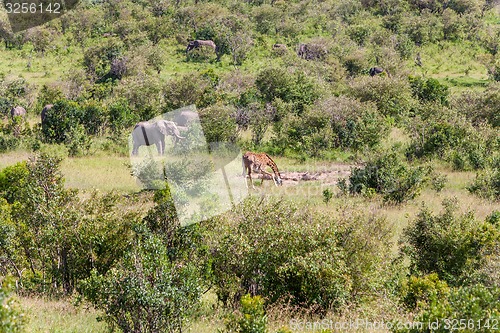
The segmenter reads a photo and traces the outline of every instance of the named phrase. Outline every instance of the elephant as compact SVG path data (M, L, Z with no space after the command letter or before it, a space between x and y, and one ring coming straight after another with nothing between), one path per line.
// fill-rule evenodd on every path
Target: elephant
M43 123L45 120L47 116L47 113L51 108L52 110L53 104L49 104L47 105L43 108L43 109L41 113L41 122Z
M26 116L26 111L23 107L19 106L15 106L17 107L13 107L10 111L11 117L13 118L17 116L24 117Z
M372 76L372 77L379 74L383 73L385 70L383 68L379 67L372 67L369 71L370 76Z
M170 135L174 136L176 140L185 138L180 135L179 130L174 122L165 120L160 120L153 123L147 122L140 122L136 124L132 133L133 141L133 147L132 154L137 156L139 147L143 145L149 146L155 144L157 148L159 155L163 155L165 148L165 136Z
M308 55L308 48L307 44L306 44L300 43L302 44L299 44L297 51L298 56L304 59L307 59Z
M182 111L178 113L177 113L174 118L174 122L179 126L184 127L188 125L189 123L198 119L198 113L193 111Z
M214 50L217 54L217 47L215 43L211 40L195 40L189 42L187 47L186 50L186 54L191 50L197 48L201 46L208 46L214 49Z

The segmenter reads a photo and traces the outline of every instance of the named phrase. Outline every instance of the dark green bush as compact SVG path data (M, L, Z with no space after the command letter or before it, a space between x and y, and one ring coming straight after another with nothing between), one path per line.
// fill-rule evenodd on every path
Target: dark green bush
M13 134L5 134L1 132L0 133L0 152L5 152L13 150L17 148L20 142L18 137L17 139Z
M280 147L302 153L308 156L319 156L328 150L334 148L351 149L355 151L376 146L388 133L389 125L379 113L373 103L365 103L342 96L329 98L317 102L306 110L304 114L300 116L290 114L282 120L276 137L273 141L275 146Z
M119 99L108 106L109 127L116 134L120 133L124 129L130 128L140 120L139 115L134 112L129 106L127 101L123 99Z
M500 169L494 170L486 170L482 172L477 174L475 179L472 183L467 186L467 188L470 192L479 196L483 198L494 200L500 200Z
M431 78L425 79L420 77L416 77L410 76L409 79L413 94L413 96L417 98L423 102L438 102L444 105L448 105L448 87L442 84L440 84L438 80Z
M411 260L412 270L415 274L421 273L426 274L437 273L439 278L454 286L475 280L477 271L483 266L483 254L492 252L500 243L500 228L488 222L478 222L471 212L463 214L457 213L457 202L448 200L443 203L444 211L439 215L435 215L426 208L421 209L416 220L412 223L405 230L403 239L407 242L403 247L403 252L407 254Z
M261 94L265 102L273 102L276 98L286 102L291 102L294 106L295 112L299 114L304 110L306 106L312 104L320 95L320 91L316 82L301 71L290 72L286 69L279 67L273 67L262 70L257 76L255 83Z
M321 313L329 309L337 310L352 300L355 295L370 295L381 286L388 277L390 259L387 253L390 242L390 234L385 219L373 216L369 217L347 210L341 210L338 218L321 214L308 207L284 200L252 198L244 202L229 213L211 220L210 225L210 246L212 255L209 259L212 264L213 279L219 299L226 303L232 303L248 291L263 296L270 303L290 302L295 305L310 307ZM386 267L381 270L374 267Z
M475 332L488 333L496 330L497 324L500 319L500 308L498 300L500 296L500 288L496 286L489 288L479 284L472 286L465 286L451 289L449 292L441 295L435 293L425 304L421 304L420 310L413 321L423 323L422 327L396 329L396 325L394 325L393 332L402 333L446 333L455 330L462 330L465 332Z
M407 80L393 79L377 76L375 77L364 77L355 79L350 85L349 92L355 97L363 102L370 101L375 103L378 109L383 115L392 117L398 120L407 116L412 109L416 102L413 98L411 88Z
M353 169L349 178L349 192L352 194L360 194L369 195L373 192L382 194L385 201L391 202L399 204L413 199L419 195L431 172L428 168L420 166L415 167L407 164L397 152L394 150L371 159L366 163L364 167L357 167Z
M19 333L24 332L24 327L26 320L15 298L12 294L12 290L15 288L13 281L10 277L2 277L0 280L0 331L4 333Z

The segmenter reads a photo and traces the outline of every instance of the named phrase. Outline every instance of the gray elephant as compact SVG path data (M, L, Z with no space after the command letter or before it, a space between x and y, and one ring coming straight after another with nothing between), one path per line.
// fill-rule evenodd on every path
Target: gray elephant
M193 111L189 111L185 110L187 111L182 111L176 114L174 118L174 122L179 126L184 127L188 125L189 123L198 119L198 113Z
M149 146L155 144L160 155L163 155L165 148L165 135L172 135L177 140L185 138L180 135L179 130L174 122L165 120L160 120L153 123L147 122L139 122L134 128L132 133L133 141L133 147L132 154L137 156L139 147L143 145Z
M43 123L45 120L47 116L47 113L51 108L52 110L53 104L49 104L47 105L43 108L43 109L41 113L41 122Z
M372 75L372 77L379 74L383 73L385 70L383 68L379 67L372 67L371 69L370 67L369 73L371 77Z
M26 111L23 107L19 106L15 106L17 107L13 107L10 111L11 117L13 118L17 116L24 117L26 116Z

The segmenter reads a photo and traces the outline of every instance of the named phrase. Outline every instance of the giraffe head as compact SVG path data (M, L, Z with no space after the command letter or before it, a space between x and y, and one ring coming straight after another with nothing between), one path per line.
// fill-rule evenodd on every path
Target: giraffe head
M273 176L273 180L274 180L276 186L282 186L283 184L282 185L282 180L280 176Z

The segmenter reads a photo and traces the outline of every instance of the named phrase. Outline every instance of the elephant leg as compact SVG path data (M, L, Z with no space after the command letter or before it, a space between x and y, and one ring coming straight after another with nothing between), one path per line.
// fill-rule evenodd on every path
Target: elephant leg
M135 143L134 142L132 153L132 155L136 155L134 156L138 155L138 153L139 145L138 145Z
M158 153L160 156L163 155L163 149L161 141L157 141L155 145L156 145Z

